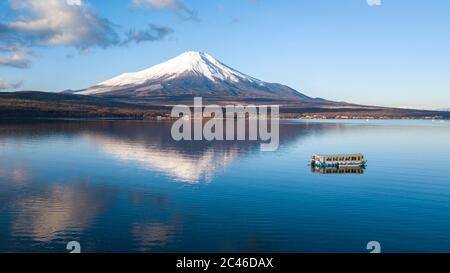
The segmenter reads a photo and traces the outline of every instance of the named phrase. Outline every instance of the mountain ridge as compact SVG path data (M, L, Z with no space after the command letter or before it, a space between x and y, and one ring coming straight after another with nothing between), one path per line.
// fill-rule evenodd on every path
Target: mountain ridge
M135 73L125 73L91 87L75 92L74 94L125 98L137 100L153 100L170 101L188 97L201 96L207 99L245 101L278 101L286 103L314 102L323 103L327 100L313 98L301 93L294 89L282 84L265 82L234 69L222 63L207 53L194 51L189 51L167 61Z

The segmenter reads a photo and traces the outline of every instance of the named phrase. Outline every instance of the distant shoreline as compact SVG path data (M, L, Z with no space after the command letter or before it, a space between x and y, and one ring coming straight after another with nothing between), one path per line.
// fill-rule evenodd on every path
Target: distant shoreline
M171 108L169 101L164 105L156 103L136 103L92 96L85 96L55 93L33 92L19 92L17 93L0 93L0 120L15 119L15 120L40 119L64 120L75 119L86 120L90 119L101 120L147 120L170 119ZM296 103L298 104L280 104L280 119L362 119L405 119L430 120L435 119L450 120L450 112L406 109L355 105L325 105L327 106Z
M161 119L155 118L148 118L144 119L120 117L87 117L83 118L61 117L0 117L0 122L5 121L157 121L161 122L174 121L178 118L165 118ZM283 121L295 120L310 121L380 121L385 120L392 121L399 120L424 121L449 121L450 118L435 119L431 118L371 118L368 119L364 118L306 118L296 118L280 117L279 119Z

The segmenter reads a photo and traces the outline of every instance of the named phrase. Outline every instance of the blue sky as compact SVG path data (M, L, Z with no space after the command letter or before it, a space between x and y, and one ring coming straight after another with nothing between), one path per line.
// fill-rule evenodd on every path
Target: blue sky
M205 51L235 69L266 81L286 84L310 96L373 105L425 108L450 108L450 0L370 0L380 5L369 5L366 0L316 0L312 1L272 0L184 0L80 0L22 0L0 0L0 89L56 91L85 88L124 72L138 71L190 50ZM60 24L56 15L61 8L72 18ZM39 2L55 3L49 7L41 6ZM75 5L79 10L71 12ZM65 1L73 1L69 6ZM58 29L63 24L64 30Z

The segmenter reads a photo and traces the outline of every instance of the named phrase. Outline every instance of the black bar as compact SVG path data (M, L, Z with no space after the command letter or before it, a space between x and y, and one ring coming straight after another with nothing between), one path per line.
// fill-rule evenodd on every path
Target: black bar
M119 270L128 273L131 268L139 268L141 272L278 272L320 272L324 270L333 272L337 270L355 270L361 272L377 270L381 272L387 272L396 268L404 270L410 268L414 270L421 268L429 269L435 266L442 266L446 268L450 258L450 254L0 254L0 263L4 266L13 266L17 271L20 267L42 269L54 270L60 272L70 270L79 272L92 271L93 266L103 269ZM205 262L201 263L199 261L209 261L208 267L205 266ZM197 261L189 266L188 261Z

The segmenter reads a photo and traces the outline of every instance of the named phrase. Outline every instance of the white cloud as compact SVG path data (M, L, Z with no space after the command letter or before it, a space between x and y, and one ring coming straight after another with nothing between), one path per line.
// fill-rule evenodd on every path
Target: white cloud
M175 0L132 0L132 4L136 6L148 6L154 8L160 9L169 8L176 8L179 4L179 2Z
M82 0L48 0L44 1L32 0L9 0L9 5L14 19L7 22L0 22L0 65L21 68L28 68L30 63L29 58L32 54L32 48L44 46L62 46L73 47L82 51L95 47L106 48L112 46L120 46L135 42L159 41L173 32L171 28L149 24L149 28L142 30L131 29L120 34L116 31L119 27L105 18L98 16L91 7ZM159 1L151 0L150 2L160 8L184 8L173 0Z
M143 30L130 29L126 34L126 38L123 42L123 44L128 44L131 42L140 43L150 41L157 41L163 39L167 36L173 33L173 29L168 27L160 26L152 24L149 24L148 28Z
M6 82L0 79L0 90L14 90L18 88L22 85L22 82L18 82L12 83Z
M82 1L80 0L67 0L66 2L70 5L82 5Z
M131 0L132 5L136 7L146 7L156 9L169 9L175 11L178 16L183 19L186 20L198 21L197 12L189 8L180 0Z
M370 6L381 6L382 2L382 0L367 0L367 4Z
M12 67L21 68L28 68L30 64L29 58L32 53L30 49L23 47L19 45L3 46L0 45L0 52L4 52L3 53L0 57L0 65L8 66Z
M85 49L94 46L106 47L119 42L119 38L113 27L113 24L106 19L98 16L86 5L81 0L48 0L44 1L26 0L10 0L10 5L12 9L21 15L16 21L5 24L6 28L17 33L22 39L26 39L30 44L47 45L58 45L73 46L81 49Z

